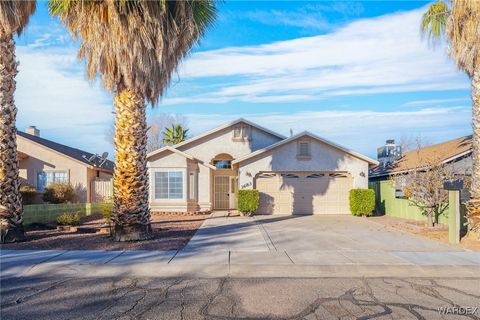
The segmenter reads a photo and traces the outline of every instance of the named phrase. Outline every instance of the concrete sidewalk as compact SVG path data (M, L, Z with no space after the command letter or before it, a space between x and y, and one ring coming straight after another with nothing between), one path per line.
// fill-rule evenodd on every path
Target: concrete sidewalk
M268 277L392 277L423 277L432 275L444 277L480 277L480 254L473 252L413 252L337 251L227 251L196 252L189 250L167 251L27 251L2 250L0 257L0 274L1 278L26 276L57 275L80 277L127 276L169 277L205 277L209 278L230 277Z

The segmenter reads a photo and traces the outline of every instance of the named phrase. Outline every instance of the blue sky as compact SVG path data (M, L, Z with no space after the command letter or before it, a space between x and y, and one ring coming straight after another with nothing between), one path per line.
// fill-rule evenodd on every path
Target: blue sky
M192 134L197 134L239 117L243 117L286 135L292 130L297 133L306 130L373 157L376 149L388 138L414 138L420 135L424 141L435 143L470 133L471 104L468 78L456 69L443 46L432 47L420 35L419 20L428 2L392 1L343 2L265 1L227 1L220 4L218 20L188 58L183 62L159 105L149 109L149 117L154 118L157 113L177 113L186 116ZM49 16L45 4L41 2L27 29L17 41L17 57L20 62L17 84L18 128L22 130L29 125L37 125L43 137L93 152L113 151L113 147L106 137L113 120L112 95L103 90L100 83L90 83L86 80L82 62L76 60L77 43L71 40L58 21Z

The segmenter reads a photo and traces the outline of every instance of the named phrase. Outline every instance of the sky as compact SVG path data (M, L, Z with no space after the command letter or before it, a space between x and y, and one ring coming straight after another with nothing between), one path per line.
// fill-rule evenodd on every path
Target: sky
M421 36L419 22L429 2L409 1L351 1L314 1L226 1L219 3L218 19L179 67L159 104L148 108L149 120L161 113L176 113L186 117L192 136L242 117L285 135L306 130L374 158L377 148L388 139L422 138L432 144L471 133L471 105L469 80L448 57L445 45L433 45ZM40 3L25 32L17 40L17 58L20 63L15 97L18 109L17 128L22 131L31 124L40 129L42 137L98 154L107 150L113 158L113 145L108 138L113 122L113 95L104 90L100 82L89 82L85 77L84 62L76 59L78 45L64 29L58 20L49 16L45 1Z

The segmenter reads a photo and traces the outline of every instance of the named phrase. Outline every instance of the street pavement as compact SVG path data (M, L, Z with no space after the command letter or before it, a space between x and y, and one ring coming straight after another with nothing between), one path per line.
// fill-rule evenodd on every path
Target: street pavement
M39 278L28 277L1 279L1 320L60 319L163 319L169 320L200 319L474 319L480 319L480 311L473 309L480 306L480 279L398 278L258 278L248 279L226 278L207 279L163 278L59 278L55 277ZM456 313L469 313L455 316L453 307L462 308ZM450 313L441 315L439 309Z

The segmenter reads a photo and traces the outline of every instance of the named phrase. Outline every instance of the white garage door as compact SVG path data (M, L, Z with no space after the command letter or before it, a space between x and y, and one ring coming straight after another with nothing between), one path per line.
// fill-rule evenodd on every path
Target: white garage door
M324 173L320 172L306 173L295 173L262 173L256 179L256 189L258 189L260 194L260 204L257 212L260 214L350 214L349 205L349 192L353 185L351 176L344 173Z

